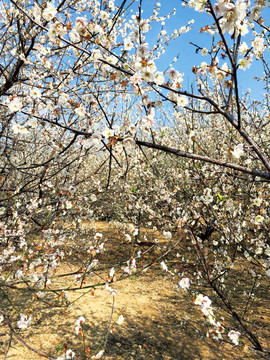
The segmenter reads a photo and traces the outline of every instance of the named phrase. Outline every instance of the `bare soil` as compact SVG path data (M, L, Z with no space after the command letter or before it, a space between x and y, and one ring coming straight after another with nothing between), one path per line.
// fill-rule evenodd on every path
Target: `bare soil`
M159 264L154 262L168 244L157 232L145 230L143 235L144 243L136 245L136 251L145 251L152 246L151 251L147 252L142 261L153 265L146 271L127 277L122 276L121 266L116 267L116 279L112 285L117 291L115 299L109 334L108 330L112 311L113 297L104 285L86 288L99 282L103 284L109 271L105 270L85 278L84 289L80 289L80 282L74 286L74 273L81 267L81 257L88 256L83 251L73 250L69 263L61 263L49 288L56 289L71 287L78 290L68 291L68 303L58 296L48 293L43 301L36 299L30 291L8 289L8 295L15 307L23 307L33 318L31 325L25 330L16 329L16 321L12 322L16 333L30 347L55 359L62 354L64 349L72 349L76 354L75 359L81 360L94 358L95 354L103 348L104 342L108 334L106 349L102 359L137 360L149 359L166 360L172 359L185 360L201 360L262 359L260 354L251 349L247 341L237 346L232 345L225 333L221 341L214 340L206 336L208 324L200 312L200 308L192 303L192 299L187 291L178 290L176 279L160 269ZM10 328L6 325L1 324L0 333L0 358L15 360L35 360L45 358L31 350L10 332ZM110 239L106 245L107 251L103 256L109 266L126 261L130 250L130 244L125 244L108 223L99 222L95 224L96 231L103 233L104 239ZM251 308L253 322L252 327L264 345L269 347L270 340L269 327L270 312L267 300L269 285L260 296L257 308ZM84 338L78 337L75 333L76 320L83 315L86 320L84 327ZM0 299L1 308L8 306L4 294ZM124 323L118 326L117 319L121 313L124 317ZM155 238L159 240L160 248L153 246ZM230 321L226 314L221 314L226 322ZM14 311L14 320L19 318ZM73 275L56 277L68 273ZM236 301L241 302L236 293ZM173 264L173 259L167 262Z

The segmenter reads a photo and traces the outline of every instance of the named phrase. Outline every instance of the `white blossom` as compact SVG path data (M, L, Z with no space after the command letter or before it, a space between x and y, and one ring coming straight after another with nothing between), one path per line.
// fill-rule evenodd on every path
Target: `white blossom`
M246 57L239 59L238 63L239 69L241 69L245 71L247 69L251 66L252 60L252 56L247 56L249 57Z
M20 314L20 319L17 323L17 326L21 329L25 329L30 325L32 318L31 314L30 316L29 316L22 314Z
M65 354L67 360L74 359L75 357L75 353L70 349L68 349Z
M179 282L178 284L181 289L188 289L190 286L190 279L188 278L182 278Z
M80 117L84 117L86 113L86 110L84 106L82 105L78 105L80 106L75 109L75 113Z
M77 33L81 35L86 31L87 23L88 23L86 18L84 17L77 17L75 21L75 28Z
M36 87L30 90L30 95L33 99L37 99L41 97L41 92L39 88Z
M241 335L241 333L237 331L233 330L230 330L228 334L228 336L232 342L236 345L240 344L239 343L239 338Z
M15 97L15 98L8 102L7 101L8 108L11 112L15 112L23 110L22 109L22 101L17 97Z
M208 52L207 48L202 48L201 51L201 55L204 56L208 54Z
M15 123L16 124L13 124L11 128L14 133L15 134L28 135L29 133L28 129L25 127L19 124Z
M118 317L117 322L117 324L120 325L122 325L124 321L124 316L122 314Z
M49 3L47 3L47 5L42 14L43 18L47 21L49 21L53 19L57 13L57 11L53 3L51 2Z
M245 43L247 42L242 42L239 47L239 53L243 56L245 55L249 48L247 44Z
M162 270L166 271L167 273L168 269L168 268L164 261L163 260L160 264Z
M178 96L177 99L177 104L179 107L183 107L187 105L188 104L188 100L186 96Z
M235 147L232 153L233 156L237 159L238 159L242 156L244 155L244 148L243 144L239 143L241 144L239 144L236 146Z
M158 71L158 73L157 71L154 75L154 81L156 84L157 85L162 85L165 81L163 74L163 73Z
M265 48L264 39L262 37L258 36L252 41L253 51L253 52L256 58L259 59L262 55Z

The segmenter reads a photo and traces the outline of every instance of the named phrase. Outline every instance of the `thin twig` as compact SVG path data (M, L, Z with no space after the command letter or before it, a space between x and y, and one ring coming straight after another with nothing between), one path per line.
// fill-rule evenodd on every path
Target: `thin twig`
M110 316L108 328L106 337L104 343L104 349L105 349L108 339L109 334L110 332L112 320L112 318L114 311L115 300L115 296L113 295L112 307Z

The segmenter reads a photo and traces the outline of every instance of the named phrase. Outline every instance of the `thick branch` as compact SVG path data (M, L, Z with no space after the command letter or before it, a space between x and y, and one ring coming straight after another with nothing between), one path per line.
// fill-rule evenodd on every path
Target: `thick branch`
M267 179L270 179L270 172L268 173L263 172L259 170L254 169L250 169L240 165L227 162L228 161L214 159L207 156L200 155L169 147L152 143L136 140L137 145L146 147L159 150L164 152L173 154L177 156L194 160L202 161L228 168L248 174L254 176L256 176ZM117 139L120 140L122 139Z
M193 94L186 91L176 90L167 85L160 85L160 88L182 95L186 96L207 102L215 108L220 114L226 118L229 122L239 133L252 148L264 165L270 174L270 162L262 152L256 142L239 126L239 122L235 120L233 116L227 112L222 110L215 101L205 96ZM114 65L103 59L99 59L99 61L129 76L133 76L133 71L129 71L121 67ZM92 53L64 38L59 36L59 39L71 46L89 55L89 57ZM44 30L48 32L48 29L42 25L36 22L26 13L12 0L10 1L33 22ZM230 59L231 64L234 65L234 62L232 58L223 34L220 27L219 32L221 37L226 48L226 51ZM254 174L253 170L242 168L247 170L243 172ZM216 17L213 8L211 13L215 20ZM216 19L217 26L221 27L220 26L218 20ZM269 179L267 172L265 177L265 175L263 177ZM212 6L209 0L210 10ZM258 172L264 175L265 173ZM208 161L203 159L202 159L202 161ZM258 177L262 175L257 174ZM80 133L77 130L76 133ZM154 83L151 84L155 85Z

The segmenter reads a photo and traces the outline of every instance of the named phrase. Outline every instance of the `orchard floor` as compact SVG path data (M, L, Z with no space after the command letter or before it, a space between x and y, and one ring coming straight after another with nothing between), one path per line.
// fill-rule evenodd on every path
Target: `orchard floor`
M127 278L122 277L120 269L116 269L116 280L113 285L117 292L115 299L110 332L108 336L105 353L101 359L138 360L150 359L163 360L175 359L180 360L218 360L262 359L262 357L247 346L233 346L225 334L223 341L216 341L206 336L207 328L207 321L203 317L198 306L194 305L191 298L186 291L177 289L176 280L160 269L159 264L154 265L149 270ZM9 295L12 299L14 305L24 302L24 307L32 313L33 318L31 326L25 330L15 329L16 333L30 346L54 359L63 354L63 348L71 349L76 353L75 360L92 359L102 349L106 337L112 310L113 297L103 285L94 289L68 291L68 299L71 306L60 306L49 293L45 298L46 303L39 300L33 301L29 293L9 290ZM35 360L44 358L29 349L13 335L11 341L9 328L2 326L0 330L0 358L14 360ZM269 347L270 339L269 328L270 313L266 295L259 300L260 308L256 309L257 317L253 323L257 322L258 334L264 345ZM76 254L70 264L61 264L57 271L57 275L71 273L78 270L79 253ZM120 241L112 233L112 229L105 223L96 223L96 230L103 233L104 238L109 237L115 240L115 244ZM84 316L86 320L84 327L84 340L75 334L76 321L80 316ZM57 277L50 286L54 288L67 287L67 277ZM113 257L121 258L127 255L120 252L123 247L120 243L116 253L108 251L108 261L113 263ZM118 326L117 319L121 313L124 317L124 323ZM89 348L88 358L83 355L85 348ZM90 279L86 279L86 286L92 283ZM146 250L139 247L135 250Z

